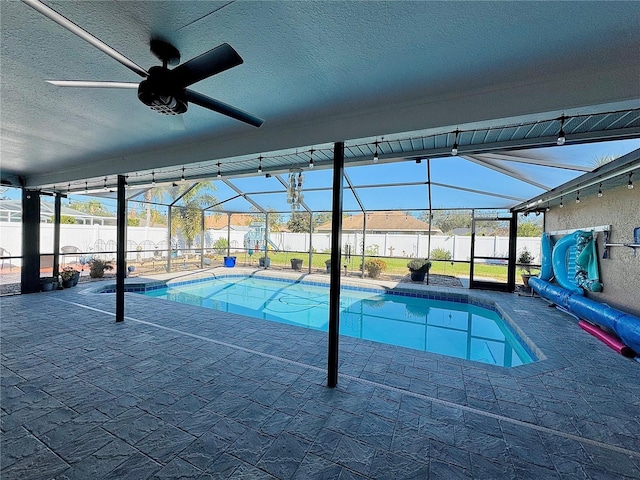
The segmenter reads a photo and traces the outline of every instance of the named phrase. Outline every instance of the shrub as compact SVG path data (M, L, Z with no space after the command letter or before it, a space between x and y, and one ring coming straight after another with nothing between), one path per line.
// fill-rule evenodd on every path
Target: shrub
M387 266L386 262L380 259L370 259L365 261L364 267L368 274L370 278L376 278L379 276L380 272L386 270Z
M442 248L438 248L431 250L431 258L434 260L451 260L452 257L451 252Z
M218 254L221 255L225 254L227 250L228 245L228 241L225 237L220 237L214 242L213 247L214 251Z

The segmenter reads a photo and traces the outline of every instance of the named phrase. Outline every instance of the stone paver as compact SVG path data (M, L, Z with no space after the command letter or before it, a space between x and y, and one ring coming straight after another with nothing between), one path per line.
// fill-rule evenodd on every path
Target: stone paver
M121 324L114 323L114 294L92 294L85 285L70 290L1 298L1 475L2 479L44 478L203 478L325 479L588 478L640 479L640 364L620 356L578 328L575 320L547 306L541 299L486 292L472 293L500 305L546 358L530 365L506 369L341 336L339 386L335 389L326 388L326 334L127 293L126 320Z

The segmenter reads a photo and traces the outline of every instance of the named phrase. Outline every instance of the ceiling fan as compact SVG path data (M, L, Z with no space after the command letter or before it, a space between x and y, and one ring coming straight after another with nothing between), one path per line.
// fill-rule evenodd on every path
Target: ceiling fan
M150 51L162 62L162 66L153 66L147 71L100 40L38 0L22 0L27 4L63 27L85 40L145 79L140 82L72 81L46 80L51 84L63 87L120 88L138 89L138 99L156 112L167 115L177 115L187 112L189 102L222 114L259 128L265 121L242 110L187 88L193 84L243 63L243 59L229 44L224 43L180 65L180 53L173 45L161 39L152 39L150 43ZM169 70L168 65L179 65Z

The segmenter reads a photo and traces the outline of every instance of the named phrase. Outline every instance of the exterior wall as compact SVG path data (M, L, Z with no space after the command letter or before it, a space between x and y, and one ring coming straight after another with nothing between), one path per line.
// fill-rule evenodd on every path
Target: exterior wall
M611 190L605 191L603 197L592 196L581 198L579 205L569 198L565 198L565 208L554 207L545 215L545 231L552 231L593 227L603 225L611 225L609 243L633 243L633 228L640 226L640 188L629 189L624 186ZM627 247L610 247L608 259L602 259L604 233L597 233L597 250L600 258L599 262L601 281L603 285L603 291L598 293L589 293L588 297L611 306L640 316L640 252L634 259L633 250Z

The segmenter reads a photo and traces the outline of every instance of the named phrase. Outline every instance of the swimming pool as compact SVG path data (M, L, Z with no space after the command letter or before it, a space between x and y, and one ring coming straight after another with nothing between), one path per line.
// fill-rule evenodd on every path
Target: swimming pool
M536 358L495 311L475 305L416 297L415 293L389 295L378 290L342 286L341 298L340 334L489 364L512 367L533 362ZM255 318L324 331L328 331L329 286L271 278L259 278L233 275L221 277L212 280L178 284L145 292L145 295Z

